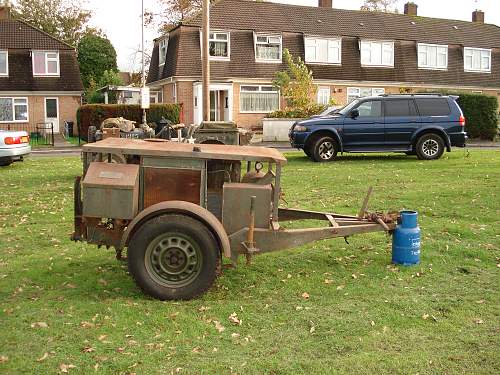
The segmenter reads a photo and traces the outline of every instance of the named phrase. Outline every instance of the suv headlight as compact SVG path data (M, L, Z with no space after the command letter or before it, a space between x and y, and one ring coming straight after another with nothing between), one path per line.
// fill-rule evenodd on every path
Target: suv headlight
M293 130L296 132L304 132L308 131L307 127L306 127L302 125L296 125Z

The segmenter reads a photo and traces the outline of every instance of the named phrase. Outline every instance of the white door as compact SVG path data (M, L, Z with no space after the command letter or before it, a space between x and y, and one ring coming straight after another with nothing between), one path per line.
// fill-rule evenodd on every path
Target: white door
M54 133L59 133L60 129L59 128L59 111L58 98L45 98L45 122L48 123L52 123L53 125L53 129Z

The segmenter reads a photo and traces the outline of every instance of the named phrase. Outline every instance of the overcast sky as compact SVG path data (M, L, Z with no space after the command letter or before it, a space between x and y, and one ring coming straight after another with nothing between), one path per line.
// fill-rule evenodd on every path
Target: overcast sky
M113 44L117 52L119 68L124 71L140 69L140 58L139 54L141 39L141 0L87 0L87 7L94 12L92 24L103 29ZM470 21L473 10L477 8L482 9L485 13L485 22L500 25L500 0L412 0L419 6L418 14L422 16ZM333 0L334 8L353 9L359 9L364 0ZM151 50L152 40L158 35L155 27L151 27L145 30L146 51ZM317 6L318 0L272 0L276 2L312 6ZM160 12L159 0L144 0L145 8L154 12ZM398 6L399 12L403 13L403 7L407 0L398 0Z

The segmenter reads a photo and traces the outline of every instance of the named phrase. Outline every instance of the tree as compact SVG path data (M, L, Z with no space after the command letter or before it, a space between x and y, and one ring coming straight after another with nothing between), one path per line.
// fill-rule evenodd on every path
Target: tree
M79 40L85 35L91 33L95 34L100 32L100 31L87 25L91 17L91 12L82 8L79 1L75 0L17 0L13 10L14 17L21 19L55 37L75 47Z
M163 10L163 12L156 14L149 12L146 13L148 24L158 23L160 32L167 32L174 27L183 21L201 12L203 0L157 0L157 1ZM209 0L212 3L216 0Z
M90 80L88 88L85 92L85 96L87 103L104 103L104 94L96 90L108 86L120 86L124 84L118 72L114 70L105 70L102 75L100 79L97 83L92 79ZM108 99L110 103L116 102L116 93L110 92L108 95Z
M118 71L117 66L117 56L114 48L110 41L105 37L89 34L91 35L86 35L79 41L77 49L78 53L78 61L83 83L85 88L88 88L92 80L99 83L105 71Z
M361 6L361 10L370 11L376 11L393 13L397 13L397 10L396 5L398 1L399 0L365 0L363 5Z

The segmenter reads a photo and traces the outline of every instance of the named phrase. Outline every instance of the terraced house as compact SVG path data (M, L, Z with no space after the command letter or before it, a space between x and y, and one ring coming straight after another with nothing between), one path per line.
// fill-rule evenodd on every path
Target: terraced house
M318 7L310 7L244 0L220 0L211 6L209 45L211 72L210 100L211 120L235 121L241 126L256 126L266 114L284 105L280 93L271 85L275 72L286 68L282 60L283 49L287 47L294 56L301 56L312 70L318 88L316 101L327 104L333 97L338 104L344 104L358 97L388 93L412 92L443 89L479 92L500 97L500 27L484 23L484 12L474 11L470 22L423 17L417 15L418 6L414 3L406 3L403 14L399 14L333 9L331 0L319 0ZM161 90L163 102L183 102L186 122L198 123L202 120L201 79L201 16L186 21L155 41L147 84L153 89Z
M75 49L71 46L22 21L10 18L10 7L0 6L0 128L5 129L35 131L38 124L53 124L54 133L61 132L65 120L76 122L76 110L80 106L83 89Z

